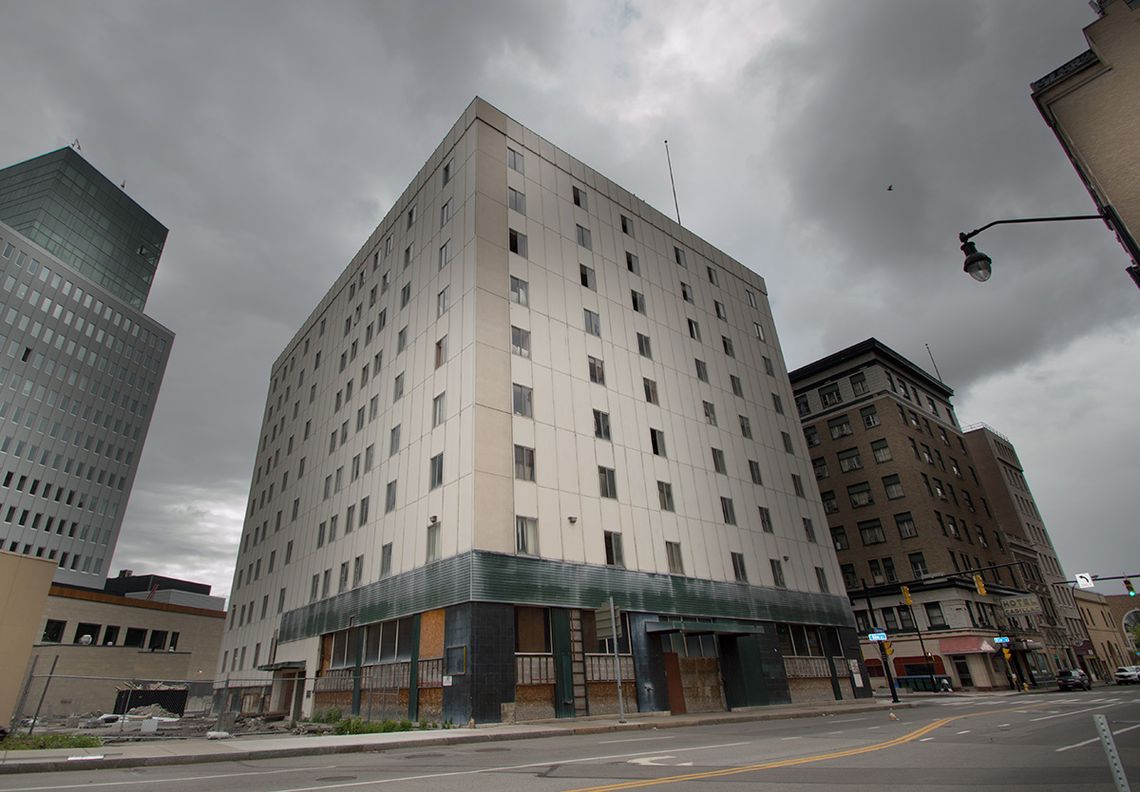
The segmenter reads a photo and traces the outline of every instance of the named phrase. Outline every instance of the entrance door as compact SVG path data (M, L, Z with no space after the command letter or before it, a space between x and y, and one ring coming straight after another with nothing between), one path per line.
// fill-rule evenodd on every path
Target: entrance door
M963 655L950 656L962 687L973 687L974 685L967 660Z
M678 654L674 652L664 652L663 661L669 705L672 714L683 714L687 712L685 702Z

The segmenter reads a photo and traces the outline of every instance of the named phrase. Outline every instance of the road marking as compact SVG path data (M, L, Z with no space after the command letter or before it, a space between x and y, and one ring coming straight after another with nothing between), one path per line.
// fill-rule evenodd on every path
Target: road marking
M644 757L631 759L626 763L644 766L666 767L673 766L693 766L693 761L686 762L668 763L656 761L658 760L675 759L675 755L662 755L660 756Z
M970 733L971 730L966 729L968 730L962 730L957 732L958 735L962 735Z
M1087 740L1066 746L1056 749L1055 752L1063 752L1075 748L1083 746L1100 741L1098 736ZM1135 729L1140 728L1140 724L1134 725L1114 731L1112 735L1118 735Z
M831 735L842 734L844 730L839 730L835 731L829 732L826 734Z
M122 787L130 785L153 785L157 782L152 778L145 780L122 780L111 782L92 782L81 784L75 784L13 788L10 792L35 792L45 790L57 790L79 788L87 789L101 787ZM297 768L262 771L253 771L195 776L190 777L166 779L158 783L194 782L227 778L237 778L288 773L297 773ZM326 765L304 769L309 770L326 770L335 769L337 765ZM225 755L218 755L218 762L224 762L229 761Z
M1065 717L1111 707L1117 705L1111 704L1104 704L1093 707L1056 714L1051 714L1044 716L1030 719L1030 722L1042 721L1061 717ZM1048 712L1052 713L1055 711L1049 710Z
M881 728L881 726L871 726L873 727L868 727L869 730L876 730Z
M671 736L661 735L663 736L646 737L599 741L599 744L607 744L633 742L643 741L662 740L676 739L676 736Z
M1011 726L1011 724L1007 723L1004 724L1000 724L999 723L998 728L1006 728Z
M836 725L841 724L850 723L868 720L870 718L864 717L859 718L855 718L840 720L834 720L830 723Z
M802 739L802 736L789 736L791 737L787 737L781 738L781 741L785 741Z
M606 785L577 789L570 792L613 792L670 783L716 778L767 769L794 766L863 754L896 746L919 739L926 734L944 725L957 719L957 716L940 719L907 734L881 743L811 756L779 760L750 765L644 780L621 782Z
M934 739L933 737L924 737L919 740L919 742L923 742L930 741Z

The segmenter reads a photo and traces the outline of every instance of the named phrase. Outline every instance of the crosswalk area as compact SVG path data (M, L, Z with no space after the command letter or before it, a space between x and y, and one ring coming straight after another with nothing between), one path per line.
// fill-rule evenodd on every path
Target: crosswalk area
M1104 697L1090 698L1086 696L1082 696L1067 698L1043 698L1035 697L1028 699L1015 694L1009 694L995 697L964 697L951 700L935 702L940 706L947 707L969 707L1009 705L1015 702L1051 705L1072 704L1093 705L1097 704L1140 703L1140 698L1116 697Z

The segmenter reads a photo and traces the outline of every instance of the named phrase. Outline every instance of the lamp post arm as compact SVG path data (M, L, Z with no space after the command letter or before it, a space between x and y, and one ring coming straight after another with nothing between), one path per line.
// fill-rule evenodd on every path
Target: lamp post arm
M996 225L1052 222L1096 219L1107 220L1106 216L1098 213L1085 215L1008 219L997 220L989 223L968 233L959 233L960 242L964 243L985 230Z

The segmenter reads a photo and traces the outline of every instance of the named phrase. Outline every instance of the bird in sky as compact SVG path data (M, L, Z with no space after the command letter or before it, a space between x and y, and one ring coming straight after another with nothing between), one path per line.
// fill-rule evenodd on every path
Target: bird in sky
M893 184L890 184L887 189L887 191L893 191Z

